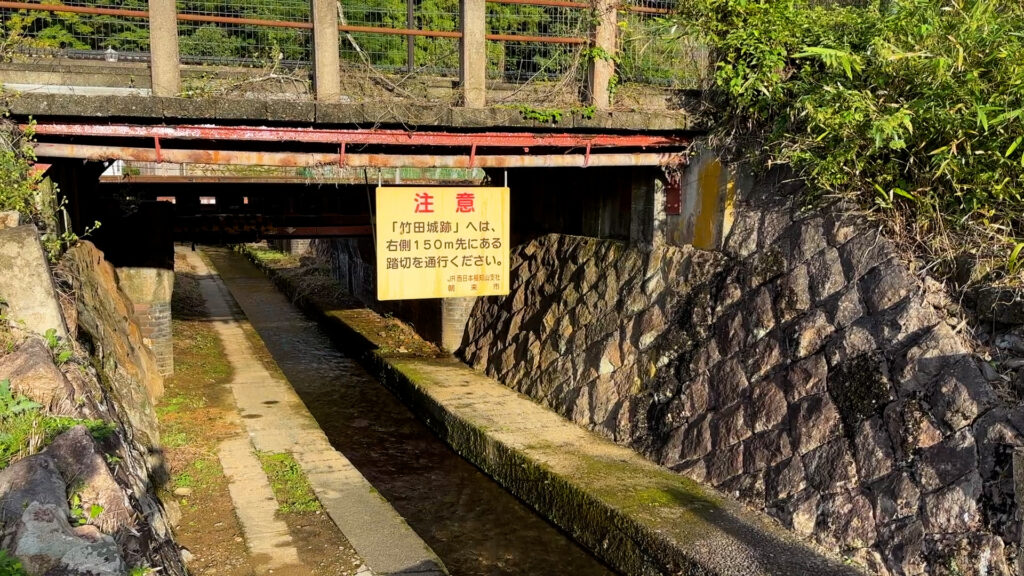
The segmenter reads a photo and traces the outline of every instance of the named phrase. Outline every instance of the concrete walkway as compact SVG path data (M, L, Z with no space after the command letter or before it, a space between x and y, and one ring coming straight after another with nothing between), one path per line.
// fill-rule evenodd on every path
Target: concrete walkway
M248 545L254 556L268 550L285 558L295 549L259 504L267 497L261 482L252 470L253 462L263 475L251 448L266 452L291 452L301 466L323 507L373 573L382 576L391 574L437 576L448 574L443 564L433 552L351 464L346 458L335 450L287 381L272 376L255 355L243 329L244 320L226 288L206 261L195 252L183 251L200 278L200 287L211 319L234 371L230 387L248 433L249 439L227 441L221 449L222 463L231 480L231 494L239 513Z

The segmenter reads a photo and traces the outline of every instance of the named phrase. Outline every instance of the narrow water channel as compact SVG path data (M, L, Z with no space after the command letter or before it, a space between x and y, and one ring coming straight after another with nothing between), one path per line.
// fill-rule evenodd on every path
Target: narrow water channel
M340 352L322 329L296 309L256 267L238 254L223 248L203 249L281 369L337 450L344 454L438 554L454 576L497 575L610 575L609 569L445 445L401 403L357 363Z

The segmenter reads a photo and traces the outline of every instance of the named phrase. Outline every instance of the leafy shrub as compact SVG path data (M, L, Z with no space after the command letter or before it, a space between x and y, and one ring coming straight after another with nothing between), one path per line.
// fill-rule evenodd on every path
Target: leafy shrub
M862 203L907 208L920 217L942 216L947 222L976 224L1007 237L1021 234L1024 185L1024 8L1018 0L872 0L858 3L787 0L695 0L683 4L681 22L690 22L711 48L716 64L714 102L726 117L722 137L755 136L769 162L789 163L820 190L858 198Z
M23 134L12 125L0 124L0 211L17 211L29 217L38 216L37 199L39 177L32 171L32 163L35 158L31 146L31 131Z
M21 563L17 558L9 555L7 551L3 550L0 550L0 576L28 576Z

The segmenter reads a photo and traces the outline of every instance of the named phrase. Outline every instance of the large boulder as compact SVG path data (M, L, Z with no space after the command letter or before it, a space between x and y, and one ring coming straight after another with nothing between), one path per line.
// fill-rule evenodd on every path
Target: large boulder
M62 372L54 363L51 352L45 343L35 338L30 338L22 343L15 351L0 358L0 381L9 379L13 390L16 394L21 394L40 404L53 413L67 414L73 402L74 391Z
M120 576L128 572L114 539L91 526L71 527L66 514L59 506L32 502L25 509L16 530L13 547L14 555L21 561L24 568L30 575L57 574L64 576Z
M65 484L55 461L47 454L41 453L20 460L0 471L0 534L10 535L12 526L21 520L26 509L32 502L55 507L66 517L69 513ZM8 542L3 541L3 548L9 548Z
M79 496L82 508L86 513L88 523L96 526L106 533L113 534L133 524L133 511L127 496L112 475L88 430L83 426L76 426L55 439L45 452L54 460L64 479L73 492ZM97 506L100 511L95 515L87 513Z
M74 283L80 331L88 335L119 410L127 416L139 442L151 447L159 445L159 434L153 404L163 394L163 380L159 373L155 357L144 344L131 302L119 287L114 267L105 260L102 252L89 242L81 242L66 253L62 265L68 269Z

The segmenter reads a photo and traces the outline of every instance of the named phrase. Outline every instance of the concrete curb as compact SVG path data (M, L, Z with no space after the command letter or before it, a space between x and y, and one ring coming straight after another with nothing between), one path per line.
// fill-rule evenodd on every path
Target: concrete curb
M815 549L738 502L647 461L635 453L588 432L529 399L453 359L425 359L382 354L377 349L380 317L370 310L323 310L306 304L306 311L322 323L344 346L459 453L619 571L633 575L683 574L706 575L854 575L862 572ZM290 289L273 270L266 271L287 293Z

